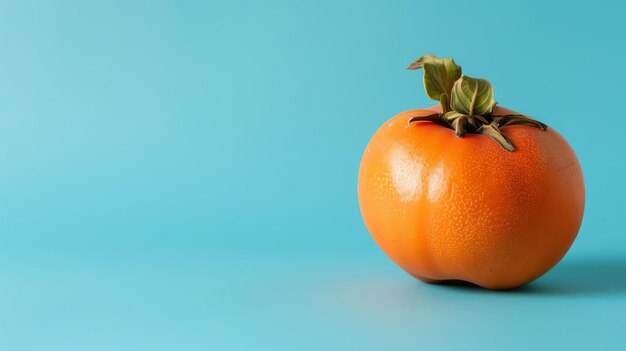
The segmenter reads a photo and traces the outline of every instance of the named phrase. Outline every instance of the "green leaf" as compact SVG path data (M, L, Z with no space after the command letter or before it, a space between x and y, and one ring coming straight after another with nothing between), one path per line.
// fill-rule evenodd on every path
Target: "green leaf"
M499 127L502 127L510 125L526 125L538 128L542 130L547 130L547 126L543 123L524 115L518 114L505 114L499 115L494 116L494 120L497 121Z
M441 101L442 94L447 94L447 98L451 96L451 91L455 81L461 77L462 70L460 66L456 65L453 59L449 58L439 58L432 55L424 55L406 68L410 70L424 68L424 84L426 92L430 98L437 101ZM447 105L447 102L442 102L442 104Z
M447 113L450 109L449 99L449 95L446 93L442 93L440 97L440 104L442 108L443 113Z
M477 131L480 133L486 135L490 137L496 141L507 151L511 152L515 150L515 148L511 142L496 126L489 124L483 126Z
M451 107L453 110L463 114L472 115L487 115L491 113L496 102L493 97L493 88L488 80L463 76L456 81L452 89L451 98Z
M448 121L452 121L460 117L466 116L467 115L454 111L449 111L444 115L444 119Z

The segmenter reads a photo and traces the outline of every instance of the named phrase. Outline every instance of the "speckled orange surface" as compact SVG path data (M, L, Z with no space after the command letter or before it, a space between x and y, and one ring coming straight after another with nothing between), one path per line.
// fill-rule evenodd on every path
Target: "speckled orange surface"
M459 139L452 130L429 122L407 123L411 117L432 112L435 108L403 112L384 123L369 142L361 162L358 186L360 208L368 230L387 255L411 275L428 282L455 280L468 281L487 288L504 289L520 286L540 276L556 264L566 253L576 236L582 219L585 198L582 172L574 152L563 138L552 127L545 131L531 127L518 125L501 128L518 150L509 153L488 136L471 134ZM509 111L498 107L496 113Z

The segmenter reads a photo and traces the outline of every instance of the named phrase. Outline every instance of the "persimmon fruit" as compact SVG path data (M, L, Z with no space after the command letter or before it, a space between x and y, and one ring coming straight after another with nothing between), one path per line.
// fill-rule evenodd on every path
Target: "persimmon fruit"
M358 181L358 195L361 212L367 228L379 246L397 265L416 278L429 283L465 281L490 289L509 289L521 286L539 277L553 267L566 253L577 235L583 216L585 193L582 171L575 154L564 138L553 129L527 116L496 106L489 81L462 76L461 69L450 59L441 59L428 55L419 59L408 68L424 68L424 85L429 96L440 102L439 106L402 112L384 123L375 133L365 149L360 166Z

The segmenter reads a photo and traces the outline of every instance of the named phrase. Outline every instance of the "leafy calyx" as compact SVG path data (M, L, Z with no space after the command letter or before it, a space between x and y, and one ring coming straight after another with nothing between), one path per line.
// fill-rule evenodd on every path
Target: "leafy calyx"
M432 99L438 101L442 108L442 113L434 113L430 115L413 117L408 122L430 121L454 130L457 136L462 137L467 133L484 134L495 140L507 151L514 151L515 149L510 140L500 131L501 127L512 125L526 125L546 130L546 125L525 115L517 114L493 114L496 103L491 83L485 79L468 77L462 74L462 69L450 58L440 58L430 55L424 55L406 68L410 70L424 69L424 86L428 96Z

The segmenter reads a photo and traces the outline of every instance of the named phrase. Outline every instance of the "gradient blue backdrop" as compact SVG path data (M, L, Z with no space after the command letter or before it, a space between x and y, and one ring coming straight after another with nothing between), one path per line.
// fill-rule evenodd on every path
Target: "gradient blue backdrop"
M626 235L624 227L626 161L623 135L625 6L615 1L444 1L158 1L0 1L0 350L434 350L617 349L623 345L626 326ZM356 179L362 149L378 126L397 112L432 104L423 93L420 74L403 70L407 64L424 53L455 57L468 74L491 79L499 103L539 118L562 133L576 150L586 177L588 199L583 227L568 256L555 269L523 290L503 293L470 288L430 286L414 281L384 256L367 233L357 208Z

